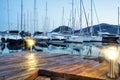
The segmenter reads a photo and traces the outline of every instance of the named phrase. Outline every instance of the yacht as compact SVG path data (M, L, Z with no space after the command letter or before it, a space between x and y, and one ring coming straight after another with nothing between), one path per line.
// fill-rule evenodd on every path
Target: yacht
M117 42L117 41L119 38L119 36L115 34L113 34L106 32L101 32L97 33L100 34L98 35L102 37L102 42Z
M9 31L7 39L7 45L8 49L12 49L12 50L14 49L19 50L17 49L22 49L23 45L23 41L24 41L21 36L20 37L19 31L15 30L11 31Z
M49 35L50 37L50 41L48 42L53 43L60 43L61 41L61 43L65 42L66 38L64 37L65 36L60 33L57 33L53 32L55 33L50 33Z
M83 42L83 36L77 36L73 35L75 36L71 35L67 41L68 42L69 42L73 43L71 42L75 43L79 43Z
M48 45L48 42L50 39L48 36L41 32L37 32L33 34L35 35L32 37L34 37L36 41L36 45L43 46L41 47L46 46Z

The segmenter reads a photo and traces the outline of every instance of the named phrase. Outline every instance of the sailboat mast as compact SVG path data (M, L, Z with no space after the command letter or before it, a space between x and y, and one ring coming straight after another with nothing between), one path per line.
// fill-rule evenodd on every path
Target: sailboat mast
M34 0L34 31L35 33L36 23L36 0Z
M46 35L48 24L48 10L47 3L46 1L45 12L45 16L44 29L45 29L44 34Z
M82 0L80 0L80 21L79 19L80 23L80 34L82 31Z
M21 30L22 32L23 22L23 0L21 0Z
M27 14L26 18L27 22L25 23L27 23L26 28L27 26L27 31L30 31L28 30L29 28L29 11L27 9Z
M10 20L9 9L9 0L7 0L7 11L8 15L7 13L8 17L8 32L10 29Z
M119 6L118 9L118 26L119 24L119 16L120 18L119 13Z
M74 14L74 0L72 0L72 34L74 34L75 23Z
M62 26L65 25L64 24L64 6L62 9ZM61 28L60 32L63 33L63 27L62 27Z
M64 25L64 6L62 9L62 25Z
M93 34L93 0L91 0L91 37Z
M119 34L119 16L120 18L119 13L119 6L118 9L118 36Z
M24 29L25 32L26 30L26 23L25 18L26 16L24 12L24 25L23 23L24 27L23 29Z
M17 11L17 28L19 31L19 13Z

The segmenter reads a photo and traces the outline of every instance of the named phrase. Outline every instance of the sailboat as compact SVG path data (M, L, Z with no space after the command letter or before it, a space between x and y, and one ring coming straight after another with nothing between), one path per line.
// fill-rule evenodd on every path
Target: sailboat
M91 26L90 30L91 34L90 36L85 38L85 39L88 38L89 38L89 41L92 42L101 42L102 40L102 36L94 36L93 33L93 0L91 0ZM95 5L94 6L95 8ZM96 13L96 15L97 15L97 14Z
M73 31L72 29L72 34L67 41L68 42L80 43L83 42L83 36L78 36L74 34L75 21L74 14L74 0L72 0L72 25ZM80 5L81 5L82 4L82 0L80 0ZM80 10L81 10L81 6L80 6Z
M8 30L7 42L8 44L7 44L8 49L22 49L22 46L23 46L23 40L22 37L20 35L18 30L10 30L10 25L9 28L8 28L9 30ZM9 1L8 4L9 4ZM22 1L21 1L22 2ZM22 3L21 3L22 4ZM9 12L9 11L8 12ZM9 15L9 14L8 14Z
M34 20L34 33L33 37L35 38L36 42L35 49L39 50L38 49L38 47L48 47L48 42L50 39L47 35L47 33L46 31L44 32L37 31L35 32L36 21L35 23L36 20ZM46 1L46 6L45 11L46 9L45 22L45 26L46 28L47 18L48 18L47 15L47 3ZM36 17L36 0L34 0L34 17Z

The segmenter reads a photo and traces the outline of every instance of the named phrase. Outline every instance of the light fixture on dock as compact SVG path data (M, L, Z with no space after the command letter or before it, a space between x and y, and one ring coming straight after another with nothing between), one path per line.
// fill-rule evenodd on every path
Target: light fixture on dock
M116 61L118 58L119 54L118 50L116 46L110 46L108 47L103 50L105 52L103 52L106 58L108 59L109 63L109 72L107 73L107 77L115 79L113 78L116 78L115 71L115 65Z
M29 47L30 49L31 53L32 51L32 49L35 44L35 42L34 38L28 38L25 40L27 44L28 49Z

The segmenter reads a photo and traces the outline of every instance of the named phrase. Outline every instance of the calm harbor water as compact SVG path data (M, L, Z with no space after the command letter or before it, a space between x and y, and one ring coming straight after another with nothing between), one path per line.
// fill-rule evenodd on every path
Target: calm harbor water
M65 43L66 46L64 47L58 46L50 45L47 47L37 47L37 50L38 48L40 52L54 53L61 54L71 54L83 56L103 56L104 55L103 52L102 48L103 50L103 48L106 49L111 46L117 48L119 53L120 51L120 45L119 44L115 44L114 42L114 44L108 43L94 42L89 43L91 42L87 43L79 43L81 44L77 43ZM4 54L8 54L16 52L20 52L24 50L18 49L20 50L9 50L6 45L8 44L5 44L5 48L2 50L0 50L0 54L3 55ZM33 51L36 51L36 49L33 49Z

